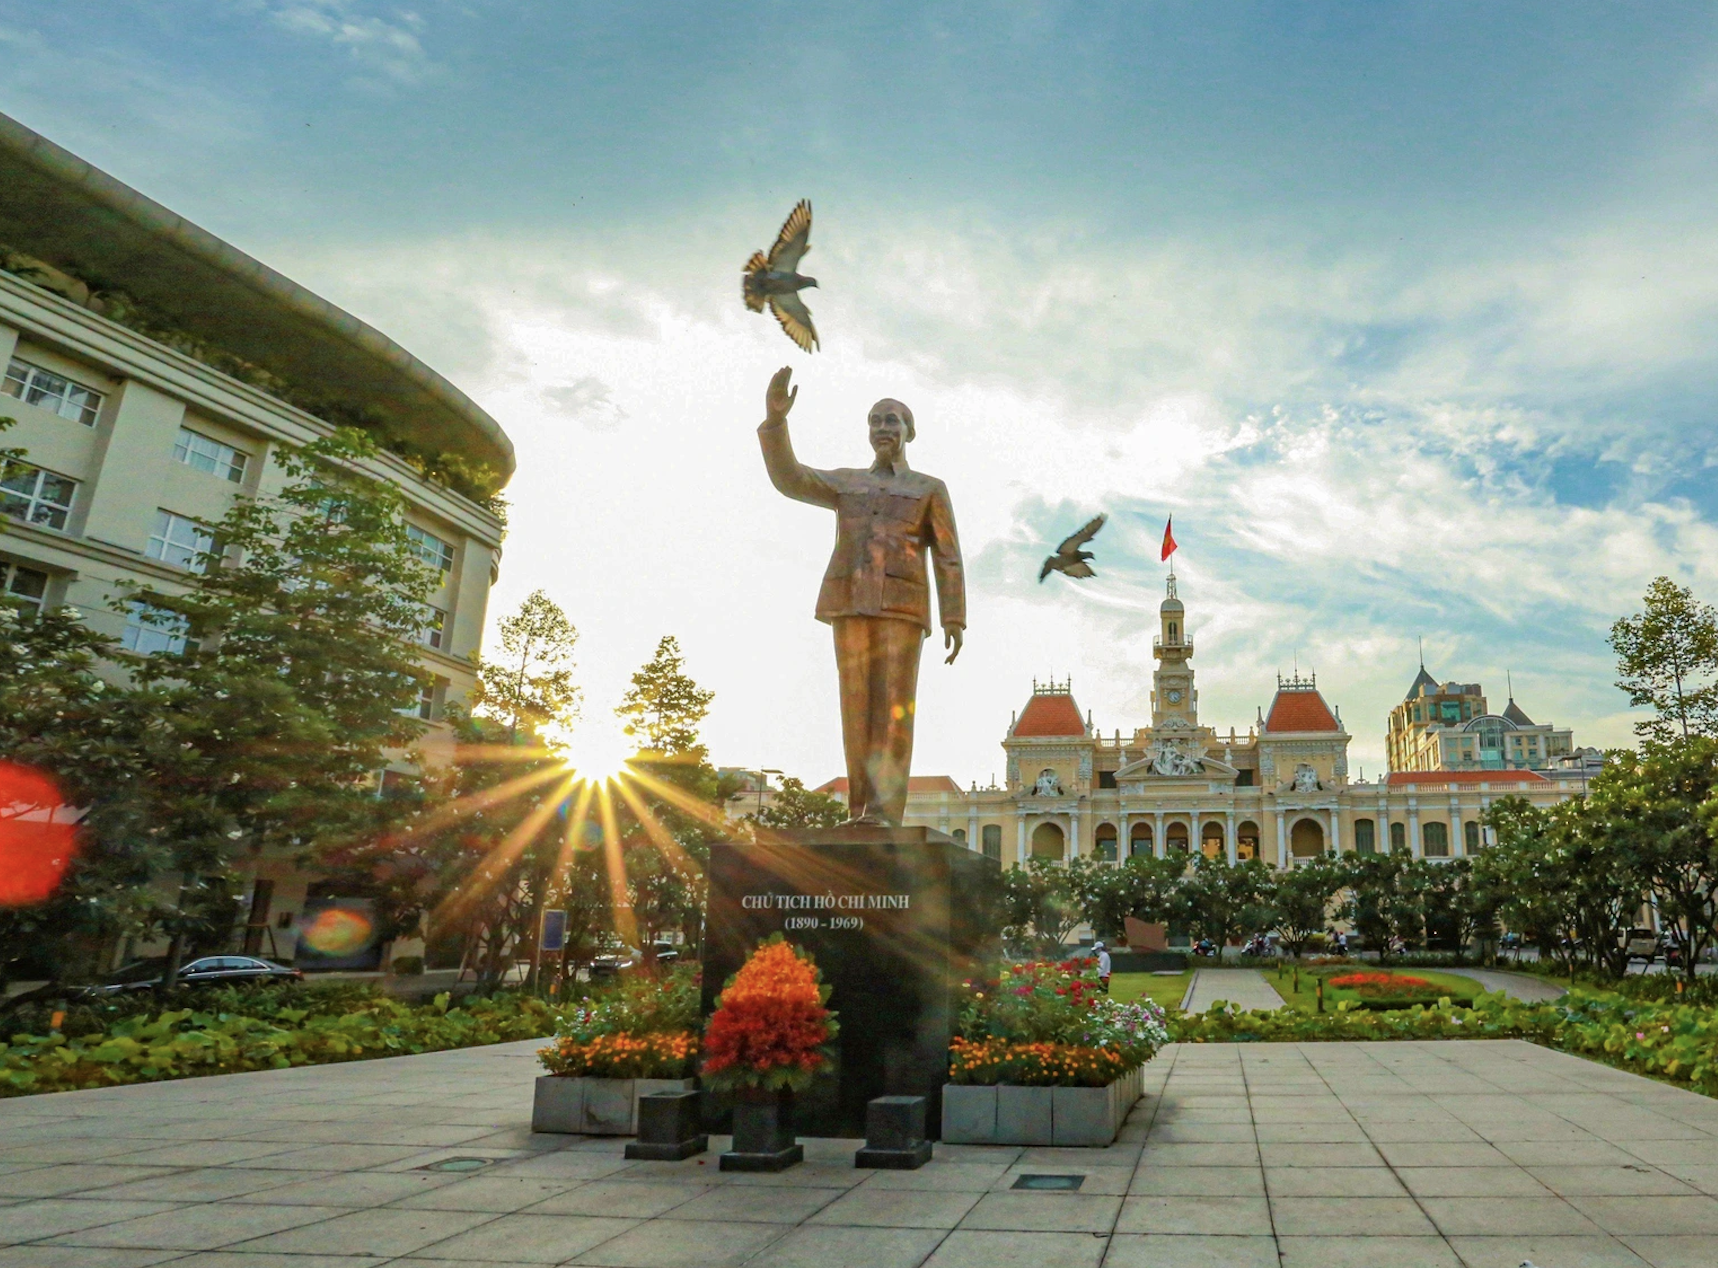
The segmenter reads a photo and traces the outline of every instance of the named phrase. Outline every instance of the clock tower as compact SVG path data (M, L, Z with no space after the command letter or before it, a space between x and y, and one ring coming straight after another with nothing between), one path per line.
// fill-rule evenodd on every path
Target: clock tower
M1153 675L1154 686L1152 694L1153 727L1162 727L1167 723L1183 723L1189 728L1197 727L1197 694L1193 682L1193 670L1188 663L1193 653L1193 644L1187 632L1184 606L1177 596L1175 575L1172 570L1168 576L1166 597L1160 607L1160 633L1153 641L1153 654L1159 665Z

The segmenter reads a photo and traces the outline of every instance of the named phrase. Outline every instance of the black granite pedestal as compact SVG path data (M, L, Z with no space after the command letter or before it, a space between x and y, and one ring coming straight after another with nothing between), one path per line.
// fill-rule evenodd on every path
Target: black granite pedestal
M776 834L760 843L717 843L711 848L704 968L704 1007L707 1015L723 985L761 940L777 933L811 953L832 991L829 1004L841 1019L834 1067L796 1099L795 1126L802 1135L860 1137L866 1135L868 1102L879 1096L923 1096L932 1135L941 1121L941 1088L946 1079L948 1043L957 1019L955 993L961 981L994 966L999 950L994 914L1001 877L997 863L928 828L845 827ZM711 1097L705 1126L721 1131L731 1106Z

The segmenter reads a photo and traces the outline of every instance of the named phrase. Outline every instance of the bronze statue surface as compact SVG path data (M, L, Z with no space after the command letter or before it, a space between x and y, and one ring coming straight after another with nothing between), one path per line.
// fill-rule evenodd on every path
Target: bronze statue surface
M793 452L786 423L799 389L790 387L791 370L784 368L773 377L766 396L766 419L758 431L771 483L786 496L837 511L836 543L817 600L816 617L833 626L840 691L844 747L849 782L848 805L853 822L899 825L905 807L916 709L916 687L922 640L931 628L929 570L935 570L939 619L950 664L960 654L965 623L964 576L950 497L942 480L909 469L903 450L915 434L912 412L901 402L885 398L872 407L867 421L874 460L868 468L818 470L799 463Z

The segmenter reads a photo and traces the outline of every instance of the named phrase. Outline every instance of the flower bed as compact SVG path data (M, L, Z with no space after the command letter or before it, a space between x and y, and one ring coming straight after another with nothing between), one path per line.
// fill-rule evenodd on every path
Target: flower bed
M564 1012L554 1043L538 1051L539 1058L551 1076L623 1079L680 1079L692 1076L698 1053L698 975L692 966L679 966L659 979L637 974L623 977L616 992L604 999L581 1001Z
M1417 1005L1434 1005L1446 998L1463 1007L1471 1006L1476 997L1475 991L1459 992L1422 977L1379 970L1364 970L1339 973L1325 978L1327 988L1350 993L1361 1007L1383 1011L1413 1007Z
M710 1086L720 1090L803 1090L815 1075L829 1067L832 1057L827 1044L839 1032L835 1015L825 1007L831 988L820 984L818 971L808 955L777 937L761 945L726 985L706 1026L703 1073Z
M949 1084L943 1090L943 1139L959 1143L1098 1145L1110 1143L1139 1093L1139 1069L1168 1038L1163 1009L1152 1000L1119 1003L1104 992L1093 959L1012 965L996 982L968 983L957 1035L950 1044Z

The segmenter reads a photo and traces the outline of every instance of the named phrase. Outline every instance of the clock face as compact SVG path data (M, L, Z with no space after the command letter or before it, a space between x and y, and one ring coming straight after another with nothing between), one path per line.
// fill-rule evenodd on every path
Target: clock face
M1167 699L1169 703L1176 704L1180 702L1182 698L1182 692L1178 689L1172 689L1167 692Z

